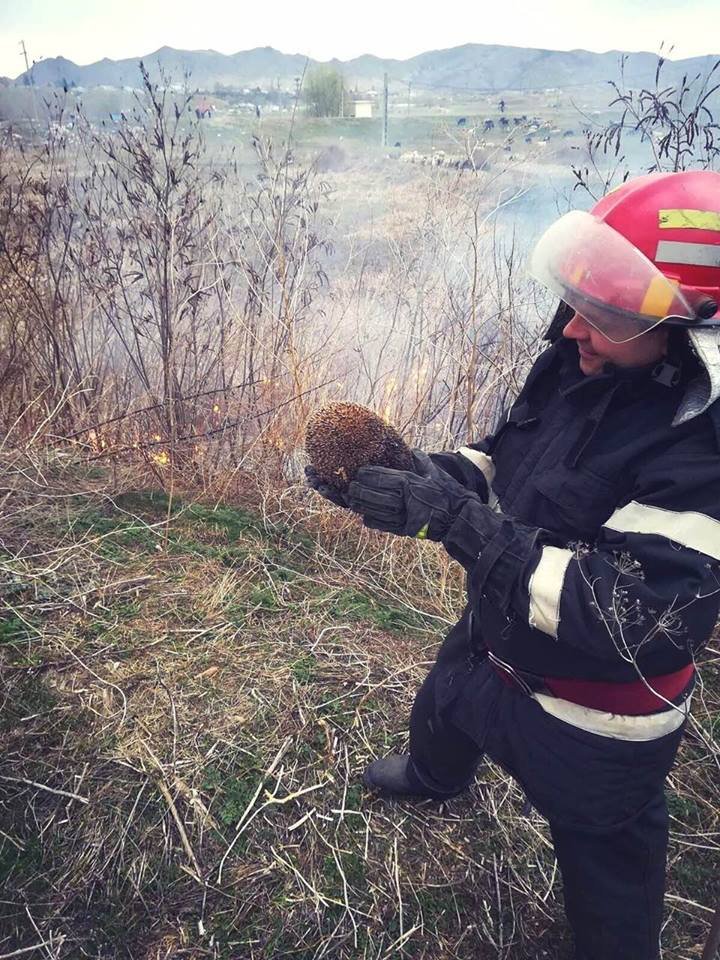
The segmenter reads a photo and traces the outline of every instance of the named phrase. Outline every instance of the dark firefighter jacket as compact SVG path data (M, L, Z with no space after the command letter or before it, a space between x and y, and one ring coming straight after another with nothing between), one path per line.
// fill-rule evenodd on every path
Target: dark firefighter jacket
M538 358L504 423L493 435L456 453L433 454L433 460L501 512L505 520L491 543L473 543L473 511L487 509L473 499L465 509L468 514L444 542L449 552L464 564L468 573L468 618L473 642L520 670L540 676L626 683L671 673L690 663L710 637L720 606L720 402L714 402L701 414L673 427L679 406L701 362L682 339L679 382L671 385L668 368L623 369L607 365L604 373L586 378L579 369L576 344L561 337Z

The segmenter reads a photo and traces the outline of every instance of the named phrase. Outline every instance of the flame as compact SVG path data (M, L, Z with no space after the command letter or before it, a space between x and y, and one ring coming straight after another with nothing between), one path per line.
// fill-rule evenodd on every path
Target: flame
M384 394L384 405L380 414L382 418L387 424L391 424L390 416L393 404L393 396L397 382L396 378L390 376L386 382Z

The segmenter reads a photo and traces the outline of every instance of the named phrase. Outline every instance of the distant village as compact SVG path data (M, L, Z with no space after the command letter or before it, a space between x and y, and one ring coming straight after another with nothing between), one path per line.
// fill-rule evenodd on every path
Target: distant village
M478 96L461 91L449 94L395 83L388 99L389 137L381 143L386 158L403 163L459 170L477 169L498 153L517 161L541 155L552 144L553 153L578 148L591 131L592 115L600 112L588 105L586 114L576 111L577 124L566 125L573 113L559 110L562 91L556 88L533 92L533 98L522 94ZM207 129L214 142L231 144L256 124L297 114L313 121L302 93L301 77L242 87L216 83L212 90L200 91L188 99L188 114ZM76 121L73 109L54 112L50 106L53 98L24 86L0 89L0 134L14 138L64 136L71 142ZM63 84L63 91L53 90L55 101L82 102L84 116L94 126L108 130L123 124L134 128L137 89L102 85L84 88L75 84ZM325 145L336 128L338 143L348 131L333 125L351 121L369 125L365 133L352 134L355 142L379 146L383 115L383 91L375 86L359 86L347 90L343 85L335 115L324 115L318 129L324 130ZM7 107L14 97L26 100L24 111L11 116ZM543 112L519 112L516 106L531 103ZM49 111L43 118L37 107L41 101ZM180 93L184 88L179 84L172 87Z

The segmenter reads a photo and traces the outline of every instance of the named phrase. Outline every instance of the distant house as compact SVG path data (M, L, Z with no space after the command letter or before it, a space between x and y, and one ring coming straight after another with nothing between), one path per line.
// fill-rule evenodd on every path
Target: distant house
M356 118L362 118L371 119L373 116L373 101L369 100L355 100L353 103L353 116Z

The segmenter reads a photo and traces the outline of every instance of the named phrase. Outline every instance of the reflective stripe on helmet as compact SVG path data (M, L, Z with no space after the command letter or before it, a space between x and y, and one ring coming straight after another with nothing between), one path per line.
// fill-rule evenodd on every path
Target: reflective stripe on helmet
M700 229L720 232L720 213L715 211L683 209L668 209L658 211L660 229Z
M644 315L664 318L670 313L675 296L675 291L664 276L660 275L651 279L640 307L640 314Z
M699 266L720 267L720 245L671 241L658 241L655 258L658 262Z

